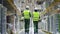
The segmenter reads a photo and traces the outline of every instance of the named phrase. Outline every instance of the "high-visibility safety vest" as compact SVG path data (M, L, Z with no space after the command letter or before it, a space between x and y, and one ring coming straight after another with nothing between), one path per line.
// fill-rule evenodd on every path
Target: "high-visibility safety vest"
M39 19L39 12L33 12L33 21L38 21Z
M30 19L29 12L29 10L24 10L23 14L24 12L24 18L26 19Z

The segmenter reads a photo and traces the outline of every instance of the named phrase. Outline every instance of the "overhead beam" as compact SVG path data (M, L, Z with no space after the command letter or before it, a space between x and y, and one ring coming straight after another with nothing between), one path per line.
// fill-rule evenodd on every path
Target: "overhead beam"
M60 0L53 0L56 2L60 2Z
M46 9L44 12L41 12L41 15L43 15L49 12L50 12L50 11L54 6L59 4L60 2L52 2L50 6L47 8Z
M20 14L20 13L17 8L13 3L11 0L7 0L9 3L14 9L19 16Z

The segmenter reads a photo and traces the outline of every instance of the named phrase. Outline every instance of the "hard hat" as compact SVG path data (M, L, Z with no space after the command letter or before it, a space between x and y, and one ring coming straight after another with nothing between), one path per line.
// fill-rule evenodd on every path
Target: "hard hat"
M37 12L38 10L38 8L35 8L34 11Z
M29 6L26 6L26 10L29 10Z
M26 8L29 8L29 6L26 6Z
M33 9L36 10L38 10L38 8Z

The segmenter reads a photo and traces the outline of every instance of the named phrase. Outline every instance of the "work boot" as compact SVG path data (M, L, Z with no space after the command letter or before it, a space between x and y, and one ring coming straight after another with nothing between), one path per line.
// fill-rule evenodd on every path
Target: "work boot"
M33 34L37 34L39 33L35 33Z
M34 32L34 34L38 34L38 32Z
M30 34L27 32L25 32L25 34Z

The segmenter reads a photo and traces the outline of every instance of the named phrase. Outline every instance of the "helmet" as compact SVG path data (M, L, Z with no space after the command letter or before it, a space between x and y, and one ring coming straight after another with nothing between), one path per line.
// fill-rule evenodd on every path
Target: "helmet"
M36 11L38 8L35 8Z
M29 6L26 6L26 9L29 9Z
M38 8L35 8L34 11L37 12L38 10Z
M29 6L26 6L26 8L29 8Z

